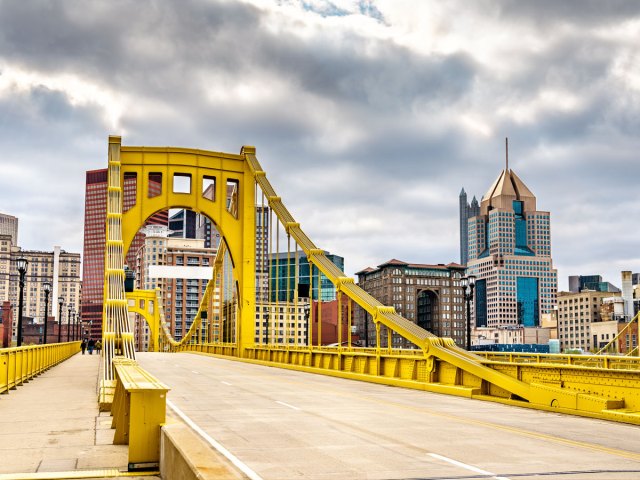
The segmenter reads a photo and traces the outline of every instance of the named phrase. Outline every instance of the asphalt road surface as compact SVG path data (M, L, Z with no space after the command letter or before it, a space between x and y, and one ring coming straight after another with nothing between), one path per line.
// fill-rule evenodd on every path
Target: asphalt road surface
M229 451L253 478L274 479L524 479L640 479L640 427L604 421L544 412L473 400L297 372L194 354L140 353L139 363L170 387L169 402L181 416L192 421L205 437Z

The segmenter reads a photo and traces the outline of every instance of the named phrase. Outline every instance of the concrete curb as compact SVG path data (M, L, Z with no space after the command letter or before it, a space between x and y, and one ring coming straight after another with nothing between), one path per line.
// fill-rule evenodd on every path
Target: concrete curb
M161 431L160 458L160 470L162 478L191 480L192 479L205 480L246 479L247 477L241 473L223 456L209 445L187 426L181 423L172 423L162 427Z

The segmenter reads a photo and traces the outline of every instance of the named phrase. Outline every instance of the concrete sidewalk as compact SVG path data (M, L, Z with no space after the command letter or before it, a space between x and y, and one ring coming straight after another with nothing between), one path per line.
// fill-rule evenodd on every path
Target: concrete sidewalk
M84 470L116 469L126 471L128 446L112 445L114 432L111 428L111 416L107 413L99 414L97 398L97 384L100 356L79 353L7 394L0 395L0 474L47 472L66 472Z

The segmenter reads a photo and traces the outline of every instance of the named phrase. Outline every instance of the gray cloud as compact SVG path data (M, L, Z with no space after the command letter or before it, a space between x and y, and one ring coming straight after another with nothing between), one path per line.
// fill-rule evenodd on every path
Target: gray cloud
M47 248L58 242L69 250L80 251L85 170L105 166L107 133L124 133L124 144L173 145L237 152L242 144L256 144L261 162L287 205L318 245L345 256L348 274L394 257L409 261L443 263L457 260L457 196L461 187L480 198L504 165L503 137L510 136L512 166L537 195L539 208L553 212L553 257L563 270L559 274L601 273L615 284L619 264L640 271L629 237L635 230L628 220L639 213L640 199L636 191L640 88L640 66L627 37L610 34L618 24L640 16L637 2L520 2L501 0L459 4L460 15L448 18L442 31L458 40L456 48L430 49L418 41L406 41L395 22L395 3L361 2L348 12L337 2L290 19L282 10L258 7L249 3L204 1L27 2L0 0L0 72L30 72L40 79L0 94L0 141L3 145L0 211L20 216L24 248ZM105 97L76 99L62 85L67 75L87 83ZM18 188L20 175L36 171L44 178ZM602 272L580 271L584 267L606 264L613 265ZM73 221L62 227L54 220L60 211ZM113 107L118 117L114 128L107 107ZM352 28L361 18L372 26ZM37 234L43 221L50 235ZM605 229L593 233L602 216Z
M534 2L523 2L516 0L501 0L489 3L496 4L501 16L505 21L528 22L534 22L544 29L559 23L566 23L586 27L600 26L622 21L640 14L640 7L635 0L612 0L605 2L597 0L565 0L561 1L547 0L538 0Z

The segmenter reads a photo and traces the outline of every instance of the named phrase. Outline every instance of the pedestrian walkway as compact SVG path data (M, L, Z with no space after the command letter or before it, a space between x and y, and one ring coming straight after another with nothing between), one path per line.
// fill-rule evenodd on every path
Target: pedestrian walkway
M97 384L100 356L95 354L77 354L7 394L0 395L0 478L35 478L31 476L7 475L2 474L111 470L96 478L117 476L118 471L126 471L128 446L112 444L114 432L111 428L111 418L109 413L98 413ZM68 478L72 476L53 476L48 478Z

